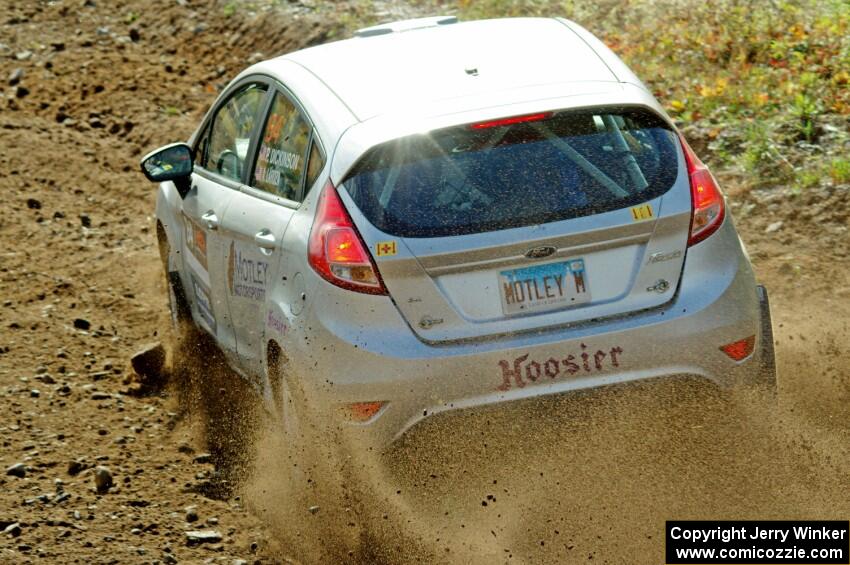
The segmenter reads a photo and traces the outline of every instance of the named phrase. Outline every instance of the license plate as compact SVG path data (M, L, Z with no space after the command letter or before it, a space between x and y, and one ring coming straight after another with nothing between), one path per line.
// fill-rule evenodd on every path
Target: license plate
M589 302L591 298L588 285L587 272L582 258L561 262L538 265L499 272L499 280L503 312L508 315L567 307Z

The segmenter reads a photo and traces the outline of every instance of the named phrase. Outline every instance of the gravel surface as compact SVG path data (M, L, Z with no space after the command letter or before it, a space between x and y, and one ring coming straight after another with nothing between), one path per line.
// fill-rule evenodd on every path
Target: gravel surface
M0 293L0 563L237 563L328 562L350 559L366 563L441 562L655 562L662 551L664 518L846 518L850 513L850 388L849 357L850 275L847 186L822 187L793 197L784 187L752 192L736 191L734 178L724 179L732 209L759 276L771 288L780 372L779 408L771 411L743 401L738 411L707 410L714 400L674 388L665 393L643 392L628 400L615 393L552 412L460 417L462 425L432 431L429 440L407 439L387 458L396 475L363 475L362 482L381 496L347 501L349 510L375 504L376 526L365 527L357 512L339 516L323 502L283 511L289 501L274 488L281 468L274 441L253 439L254 412L230 402L227 415L190 407L184 390L167 386L170 334L153 218L155 190L138 172L138 157L159 145L186 138L220 88L248 63L339 35L345 5L318 16L305 2L231 14L224 3L189 0L0 2L0 39ZM212 396L234 384L201 380ZM309 533L319 523L323 537L338 534L343 543ZM338 558L331 559L314 547L334 547ZM359 554L345 544L359 539ZM213 432L224 421L227 433Z

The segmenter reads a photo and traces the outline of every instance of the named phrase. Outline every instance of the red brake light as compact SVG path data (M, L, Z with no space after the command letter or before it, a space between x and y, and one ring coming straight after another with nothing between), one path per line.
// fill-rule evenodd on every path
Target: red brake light
M755 341L755 334L746 338L720 347L723 352L732 359L736 361L740 361L751 355L754 349Z
M692 208L691 225L688 245L692 246L710 236L719 228L723 221L725 213L725 205L723 196L710 171L698 158L684 138L680 134L680 141L684 152L690 183L692 198Z
M351 228L335 228L327 231L326 236L327 257L329 262L334 263L352 263L361 264L369 262L369 258L365 256L356 234Z
M483 129L529 122L544 120L552 116L552 112L545 112L541 113L538 113L520 116L517 116L482 122L470 124L470 129Z
M311 230L308 248L308 261L315 271L326 280L337 286L359 292L371 294L387 294L376 267L347 212L334 186L329 181L320 194L315 220Z

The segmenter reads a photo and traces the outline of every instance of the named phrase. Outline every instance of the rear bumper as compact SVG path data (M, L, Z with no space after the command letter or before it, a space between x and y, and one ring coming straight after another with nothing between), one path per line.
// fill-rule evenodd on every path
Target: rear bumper
M349 402L387 401L386 406L368 423L350 425L362 429L372 442L388 445L417 423L434 414L659 377L687 375L711 381L724 389L753 381L761 355L760 304L751 267L730 221L715 236L689 250L677 297L662 307L612 320L483 342L433 346L418 341L386 297L368 297L368 305L350 306L346 320L339 320L340 305L327 312L320 304L310 310L292 334L291 361L298 374L316 397L316 406L336 406ZM733 362L718 347L756 334L756 353L740 362ZM378 329L364 323L377 311L385 323ZM297 336L309 331L309 340Z

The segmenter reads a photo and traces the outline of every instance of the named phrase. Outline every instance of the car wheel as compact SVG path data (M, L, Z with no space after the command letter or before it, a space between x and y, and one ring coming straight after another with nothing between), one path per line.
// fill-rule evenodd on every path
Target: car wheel
M286 483L288 514L297 524L291 531L302 543L308 538L320 544L310 549L322 557L321 562L335 562L361 551L362 524L352 522L352 479L344 446L333 417L316 402L311 402L310 396L292 370L285 353L273 343L269 351L267 404L273 427L279 437L279 454L284 464L276 467L275 479ZM340 528L342 519L348 524Z
M170 317L173 330L178 333L185 330L185 326L192 321L190 308L188 303L173 253L166 237L161 233L159 240L160 256L163 266L169 304Z
M163 266L168 299L169 318L173 336L171 343L171 359L172 371L175 376L192 374L192 369L197 365L203 364L203 360L210 347L215 347L211 339L207 334L196 327L192 319L191 310L182 284L174 255L162 228L158 225L160 256Z
M269 390L267 395L270 401L268 405L269 411L274 422L278 424L288 442L294 445L299 444L302 432L299 422L299 415L300 409L292 393L290 380L287 376L288 369L286 356L277 345L271 344L269 350L268 372Z
M282 441L288 468L284 476L290 483L292 502L306 509L317 504L311 491L319 478L327 476L320 468L321 463L328 458L328 453L321 453L333 442L326 438L315 422L317 414L308 413L309 403L303 390L291 372L286 354L273 343L269 349L268 381L269 391L265 394L267 409L274 432L279 435Z

